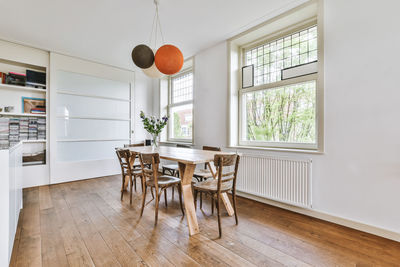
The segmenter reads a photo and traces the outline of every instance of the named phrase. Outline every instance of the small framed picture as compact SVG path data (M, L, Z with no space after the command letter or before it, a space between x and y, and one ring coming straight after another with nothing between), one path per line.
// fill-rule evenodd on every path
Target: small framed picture
M23 113L40 114L46 114L46 100L41 98L23 97L22 98L22 111Z
M242 88L246 88L253 87L254 85L254 65L250 65L242 67Z

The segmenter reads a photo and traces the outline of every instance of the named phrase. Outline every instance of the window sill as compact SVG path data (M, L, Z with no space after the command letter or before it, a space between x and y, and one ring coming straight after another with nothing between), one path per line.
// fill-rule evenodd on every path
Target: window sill
M236 149L240 149L259 150L267 151L284 152L296 153L309 154L324 154L324 151L316 150L299 149L287 148L279 148L269 147L265 147L247 146L237 145L235 146L229 146L226 148Z

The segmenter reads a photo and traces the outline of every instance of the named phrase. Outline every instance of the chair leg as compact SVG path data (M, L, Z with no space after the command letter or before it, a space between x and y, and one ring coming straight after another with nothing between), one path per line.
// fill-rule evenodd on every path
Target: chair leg
M144 189L142 201L142 204L140 216L144 215L143 214L143 212L145 204L146 198L147 187L148 186L144 185Z
M165 206L168 207L167 200L167 188L166 188L163 190L164 194Z
M134 182L133 180L131 175L130 178L130 205L132 205L132 200L133 190L133 181L135 184L135 191L136 191L136 177L134 177L134 180Z
M194 200L195 210L197 210L197 199L198 191L196 190L194 190L193 194L194 192Z
M221 223L220 208L220 196L221 195L217 194L217 208L218 222L219 234L219 238L221 238L222 234Z
M158 194L157 190L155 190L155 226L157 225L158 217L159 199L159 192Z
M141 185L142 195L144 191L144 186L142 177L140 175L139 177L140 177Z
M212 212L212 216L214 213L214 194L211 194L211 202Z
M181 185L179 184L176 186L178 187L179 199L181 209L182 213L183 216L184 214L184 210L182 200L182 194Z
M200 192L200 209L202 209L202 192Z
M234 191L232 191L232 197L233 203L234 213L235 217L236 225L238 225L238 218L237 214L236 201L236 192Z
M137 191L136 178L138 177L135 176L133 177L134 181L134 189L136 193Z
M121 202L123 199L124 187L125 181L125 177L126 176L122 175L122 180L121 195Z
M172 190L172 201L174 198L174 189L175 187L173 185Z
M149 187L152 189L150 189L152 197L152 199L154 199L153 188L154 187Z

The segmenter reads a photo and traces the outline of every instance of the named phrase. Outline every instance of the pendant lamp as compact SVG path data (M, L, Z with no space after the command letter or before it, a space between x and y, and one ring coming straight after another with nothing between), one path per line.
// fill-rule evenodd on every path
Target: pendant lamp
M160 71L161 72L168 75L171 75L176 73L179 72L183 65L184 60L183 56L181 52L176 46L170 45L164 45L158 49L155 55L155 64Z
M144 74L151 78L161 78L165 76L165 74L164 74L158 70L158 69L155 64L154 62L153 64L150 68L144 69L142 70Z
M182 52L175 46L171 44L165 44L158 11L159 0L154 0L155 8L155 12L150 38L149 45L141 44L136 46L132 51L132 59L136 66L142 69L146 75L152 78L161 78L164 74L171 75L179 72L183 65L184 60ZM162 46L157 49L158 45L157 43L158 31L161 34ZM153 39L154 39L154 49L151 48Z
M152 66L148 68L142 69L143 73L149 77L154 78L161 78L166 75L162 73L161 73L156 66L154 61ZM155 52L153 49L153 54L155 54ZM153 62L154 60L153 58Z
M142 44L140 44L135 47L132 52L132 59L135 64L140 68L144 69L149 68L153 65L154 61L154 54L152 49L146 45Z

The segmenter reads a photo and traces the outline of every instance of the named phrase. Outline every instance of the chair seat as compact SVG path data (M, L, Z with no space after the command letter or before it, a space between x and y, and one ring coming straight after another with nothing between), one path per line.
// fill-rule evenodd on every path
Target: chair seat
M142 170L140 169L133 169L131 172L131 173L133 176L137 176L142 175ZM126 172L124 172L124 175L128 175L128 173Z
M158 186L163 187L172 185L181 183L180 182L180 179L176 177L165 175L163 175L158 177ZM154 181L153 179L146 181L146 184L149 186L153 187L155 186Z
M196 169L193 175L193 176L198 177L205 179L213 177L212 173L207 169L198 169L197 171Z
M217 192L218 180L214 179L210 179L202 182L198 182L193 184L193 188L198 191L209 192ZM226 192L232 189L232 184L229 182L222 182L221 187L221 192Z

